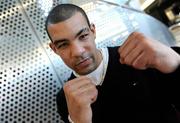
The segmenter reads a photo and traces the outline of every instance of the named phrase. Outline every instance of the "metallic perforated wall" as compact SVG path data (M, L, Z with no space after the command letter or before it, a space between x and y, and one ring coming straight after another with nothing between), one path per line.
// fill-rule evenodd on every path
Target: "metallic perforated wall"
M44 29L44 25L45 19L50 9L54 6L61 3L68 2L74 3L84 8L88 14L90 21L96 24L97 34L97 39L96 41L99 47L120 45L125 39L129 33L139 28L139 25L136 21L133 13L122 8L118 8L116 12L114 9L115 5L106 5L101 2L93 1L78 1L50 0L0 0L0 123L61 123L60 117L57 113L56 104L56 94L70 74L71 70L66 67L60 58L51 51L48 45L50 41Z
M55 95L61 86L61 81L54 70L50 59L49 59L47 43L49 41L45 33L44 28L44 20L41 15L44 13L40 8L38 1L32 0L1 0L0 5L0 123L20 123L24 122L35 123L59 123L60 119L56 111Z

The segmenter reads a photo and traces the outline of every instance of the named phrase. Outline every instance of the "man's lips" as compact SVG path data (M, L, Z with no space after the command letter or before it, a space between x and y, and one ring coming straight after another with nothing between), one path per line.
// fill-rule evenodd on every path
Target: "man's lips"
M76 67L85 67L91 63L91 61L89 57L86 58L82 60L76 64Z

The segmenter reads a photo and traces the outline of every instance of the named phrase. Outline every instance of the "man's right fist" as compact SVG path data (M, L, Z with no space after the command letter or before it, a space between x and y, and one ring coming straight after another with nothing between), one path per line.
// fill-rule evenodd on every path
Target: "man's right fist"
M98 92L95 85L93 83L91 79L86 76L82 76L69 81L65 83L64 87L63 87L67 103L69 114L72 120L76 123L91 123L92 121L92 115L91 104L96 101L98 93Z

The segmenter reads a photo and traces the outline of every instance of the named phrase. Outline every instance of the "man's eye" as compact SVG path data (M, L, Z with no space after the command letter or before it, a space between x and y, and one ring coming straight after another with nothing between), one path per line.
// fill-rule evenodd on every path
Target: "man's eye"
M85 40L88 36L88 34L85 34L80 36L80 40Z
M59 48L63 48L67 46L67 43L60 43L62 44L57 44L56 48L57 46L58 50Z

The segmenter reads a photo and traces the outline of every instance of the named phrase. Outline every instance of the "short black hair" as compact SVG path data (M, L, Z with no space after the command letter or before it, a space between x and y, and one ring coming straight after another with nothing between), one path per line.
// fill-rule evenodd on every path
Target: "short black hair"
M58 4L60 5L55 6L49 13L46 20L45 25L45 29L50 39L51 39L51 38L47 29L49 24L55 24L66 20L73 16L76 12L80 12L85 18L89 27L90 27L90 23L86 13L85 12L82 8L76 5L72 4Z

